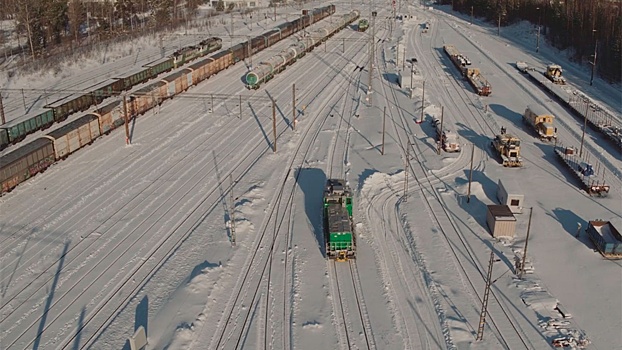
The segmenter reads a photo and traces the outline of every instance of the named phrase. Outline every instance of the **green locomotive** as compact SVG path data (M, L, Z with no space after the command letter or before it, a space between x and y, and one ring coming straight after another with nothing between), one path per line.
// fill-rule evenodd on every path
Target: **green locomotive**
M357 30L357 31L362 32L366 31L369 27L369 21L366 19L360 19L358 23Z
M324 235L326 247L326 254L328 258L344 261L355 257L356 245L356 241L352 219L352 194L344 179L328 179L324 193Z

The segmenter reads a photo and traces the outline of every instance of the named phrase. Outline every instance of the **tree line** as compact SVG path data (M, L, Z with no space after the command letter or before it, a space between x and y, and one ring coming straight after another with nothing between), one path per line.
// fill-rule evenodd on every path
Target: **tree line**
M443 4L452 5L454 10L467 14L485 18L493 23L500 22L500 26L506 26L522 20L527 20L541 28L542 39L546 40L553 46L561 50L571 49L572 54L571 58L576 61L591 64L594 60L594 55L596 51L596 71L599 76L611 82L622 82L622 0L441 0Z
M27 49L33 60L47 49L69 43L74 44L93 34L100 38L109 38L140 29L165 28L169 27L194 16L199 5L208 2L204 0L103 0L98 1L88 0L0 0L0 15L3 20L15 20L19 46L25 45L19 38L25 38Z

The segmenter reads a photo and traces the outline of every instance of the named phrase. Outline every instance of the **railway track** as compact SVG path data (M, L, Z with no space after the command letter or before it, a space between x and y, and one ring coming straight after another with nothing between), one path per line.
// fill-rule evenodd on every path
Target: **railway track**
M521 90L533 100L544 105L549 99L545 92L538 89L539 94L534 92L533 85L521 76L516 76L516 70L512 67L503 65L499 63L492 57L491 53L485 50L470 37L466 35L463 31L459 30L447 20L442 13L437 16L442 16L445 24L453 30L458 35L462 37L466 40L490 62L510 80L512 81L513 85L521 88ZM586 153L589 153L591 160L595 159L607 167L608 173L606 174L607 182L616 190L622 189L622 173L617 165L603 154L607 154L589 139L585 143ZM581 132L576 130L569 123L569 121L575 121L574 116L567 119L556 117L556 124L568 133L573 140L570 141L560 138L560 142L567 144L572 144L573 142L580 143L581 137ZM565 111L564 115L570 115L560 105L560 109ZM534 161L526 160L530 163L537 165Z
M334 321L337 327L337 333L339 337L339 343L342 349L376 349L368 313L367 313L364 301L362 297L362 289L355 260L350 260L345 263L328 260L329 277L331 280L331 294L333 295ZM356 313L356 317L351 315Z
M89 315L87 315L86 322L82 327L82 328L78 330L77 334L79 334L84 328L87 325L91 323L93 318L94 317L103 310L104 307L108 307L111 305L105 305L110 303L109 302L107 302L102 305L102 309L95 312L92 317L89 317ZM232 147L229 149L235 149L237 148L238 150L241 148L236 147ZM136 274L132 274L131 278L132 277L136 278ZM112 316L111 314L110 317L104 321L107 322ZM265 147L259 147L263 149L264 149L263 153L264 152L265 153L266 149L265 151ZM253 161L249 163L254 165L255 161ZM173 174L172 174L167 174L165 175L174 176ZM93 337L89 338L87 342L91 340L92 338ZM261 141L257 142L261 145L262 142ZM46 314L43 316L47 315L48 312L46 310ZM123 283L120 285L124 285L127 283ZM121 302L125 302L128 300L124 300ZM214 172L210 173L213 177L213 173ZM198 183L203 182L199 180ZM118 307L115 309L117 310L120 308ZM206 164L210 162L205 162ZM142 267L144 265L141 265L141 269ZM261 137L257 137L258 139ZM248 140L249 139L245 140L248 141ZM201 171L198 172L201 173ZM63 255L66 256L66 254ZM55 264L50 265L51 266Z
M242 286L254 285L244 292L252 294L249 305L254 305L261 288L261 282L250 282L250 276L247 271L237 284L240 288L233 299L229 304L225 316L222 320L223 324L218 326L217 334L212 339L211 344L212 348L228 348L228 344L232 344L235 350L244 344L243 339L247 337L252 320L250 311L242 315L243 321L239 322L239 316L234 315L234 309L243 297ZM321 131L329 116L323 113L329 102L321 102L317 112L309 122L310 127L304 130L290 160L286 175L286 180L293 170L300 169L304 166L307 156ZM291 213L288 220L278 218L278 212L287 212L293 203L297 185L295 181L291 184L284 180L281 185L276 197L272 202L276 204L270 211L266 221L270 221L273 216L275 220L290 222L291 218ZM258 265L257 274L263 277L269 269L270 254L274 254L273 244L279 237L279 231L271 237L272 241L268 241L271 248L265 262L254 254L250 259L248 266ZM264 317L264 341L267 343L267 339L273 337L273 333L269 334L267 325L269 317L266 313ZM288 318L288 310L287 295L285 295L283 304L284 318ZM288 346L290 338L283 329L283 345ZM329 95L333 95L339 90L340 84L330 90ZM265 235L267 224L262 224L261 237ZM233 321L243 324L238 332ZM340 70L336 70L334 74L339 75ZM287 289L287 282L282 289ZM330 78L327 83L333 82ZM297 172L295 179L299 176Z
M480 266L481 264L475 257L472 247L467 243L460 230L449 213L443 199L438 193L426 175L428 171L419 155L422 151L417 141L411 144L410 137L413 133L410 126L398 109L398 118L391 118L397 136L401 145L409 145L407 147L413 147L412 152L416 161L414 164L409 162L410 166L408 170L414 177L419 186L418 188L421 193L419 199L423 201L426 209L436 226L446 239L448 247L453 254L452 259L461 271L461 276L471 290L474 296L478 296L478 290L472 277L473 272L468 272L465 265L460 258L461 254L452 245L449 235L457 237L468 254L468 260L476 266L476 275L483 278L483 270ZM509 348L509 344L523 344L527 349L529 347L520 332L514 325L514 319L497 303L501 313L494 312L495 307L491 305L488 314L488 320L496 331L496 335L503 347ZM390 94L397 105L397 96L393 88L384 84L383 87L387 100ZM497 323L503 321L515 330L509 334L507 332L503 333ZM498 301L497 297L493 291L493 298ZM405 155L411 152L404 150ZM439 82L432 80L435 84Z

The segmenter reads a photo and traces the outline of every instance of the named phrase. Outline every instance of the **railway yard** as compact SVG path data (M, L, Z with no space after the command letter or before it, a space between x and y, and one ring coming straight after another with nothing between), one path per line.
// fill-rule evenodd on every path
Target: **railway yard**
M117 60L76 71L74 75L37 82L22 93L17 85L3 92L6 115L41 113L57 99L99 87L207 38L220 38L222 48L118 93L43 130L35 130L0 152L0 177L26 145L41 145L42 153L22 161L31 162L18 180L0 179L0 349L129 349L129 339L141 325L146 331L149 349L543 349L555 347L607 349L619 346L622 323L622 260L599 254L586 230L589 222L622 222L622 153L618 126L622 125L621 92L601 81L590 88L588 69L562 60L558 51L545 46L536 54L533 34L519 26L500 36L488 24L463 18L446 6L403 4L398 21L384 4L311 3L282 9L276 19L262 16L253 24L238 16L231 25L228 15L190 33L166 35ZM344 179L351 190L352 210L345 232L354 236L347 254L334 253L328 241L342 233L328 232L325 187L329 179ZM493 238L487 224L487 205L497 204L497 182L518 183L525 201L510 238ZM563 84L554 84L533 67L545 67L554 60L563 67ZM493 141L510 135L515 140L509 152L520 161L511 164ZM90 115L71 139L66 129ZM409 74L412 81L400 88L398 77ZM296 23L302 14L319 17ZM485 292L488 273L492 276L489 292ZM583 108L594 111L582 119ZM522 258L529 232L527 256Z

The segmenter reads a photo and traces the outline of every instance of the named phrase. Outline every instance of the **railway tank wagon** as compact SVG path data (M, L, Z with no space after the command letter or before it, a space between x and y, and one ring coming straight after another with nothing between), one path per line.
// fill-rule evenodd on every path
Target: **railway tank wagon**
M293 44L278 54L262 62L250 72L246 76L247 87L250 88L257 89L263 83L269 80L280 71L284 70L286 65L293 63L296 59L304 55L306 48L304 42L298 42Z
M352 208L353 204L351 191L344 179L329 179L326 184L323 201L324 209L323 213L324 219L324 234L327 258L341 261L345 261L356 257L356 240L352 218Z
M260 85L270 80L278 73L285 69L286 66L291 64L318 45L332 36L338 31L344 28L359 17L359 11L353 11L349 13L341 16L339 20L309 33L305 36L301 37L298 42L292 45L278 54L262 62L245 76L246 87L250 89L258 89Z

